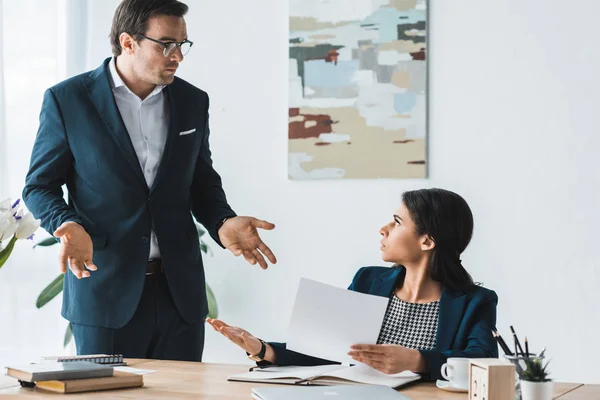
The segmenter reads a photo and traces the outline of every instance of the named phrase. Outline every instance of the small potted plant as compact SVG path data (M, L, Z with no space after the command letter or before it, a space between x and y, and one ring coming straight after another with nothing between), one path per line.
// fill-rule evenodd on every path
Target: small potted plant
M547 370L548 362L543 364L541 358L524 358L525 368L519 372L521 392L522 400L551 400L553 393L553 381L548 377L549 373Z

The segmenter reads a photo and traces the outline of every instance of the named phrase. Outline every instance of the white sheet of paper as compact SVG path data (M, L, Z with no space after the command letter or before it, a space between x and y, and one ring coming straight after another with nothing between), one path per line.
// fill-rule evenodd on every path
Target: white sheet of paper
M384 297L365 294L344 289L307 279L301 278L292 314L289 330L287 348L294 351L320 358L345 363L357 363L347 354L352 344L376 344L385 314L389 299Z
M366 383L376 385L381 385L394 387L402 382L403 378L407 380L407 382L419 377L419 375L409 371L404 371L394 374L386 374L364 364L360 363L354 366L338 370L328 375L353 381Z

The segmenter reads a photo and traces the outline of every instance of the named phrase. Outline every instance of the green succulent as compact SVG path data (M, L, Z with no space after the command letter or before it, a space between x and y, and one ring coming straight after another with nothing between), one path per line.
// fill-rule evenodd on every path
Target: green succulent
M58 295L63 290L64 274L60 274L49 284L45 287L39 295L36 301L36 307L39 309L45 305ZM218 308L215 296L210 286L206 282L206 293L208 305L208 318L218 318ZM207 233L198 223L197 226L197 230L200 238L199 247L204 254L210 254L212 257L212 251L202 237ZM34 247L47 247L55 245L60 242L56 238L51 237L41 241L34 245ZM73 336L71 323L69 323L66 330L63 343L64 347L68 345L72 339Z
M524 358L525 365L525 369L522 369L519 373L521 380L535 382L547 382L552 380L548 377L550 372L546 370L549 362L542 364L542 360L538 358Z

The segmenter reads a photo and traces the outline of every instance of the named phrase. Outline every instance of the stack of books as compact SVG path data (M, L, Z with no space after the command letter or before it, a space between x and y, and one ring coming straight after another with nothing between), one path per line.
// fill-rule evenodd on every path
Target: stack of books
M105 364L89 361L82 361L76 358L58 361L7 367L6 375L18 379L23 387L33 387L59 393L72 393L138 387L143 387L143 376L141 375L114 370L113 365L105 363Z

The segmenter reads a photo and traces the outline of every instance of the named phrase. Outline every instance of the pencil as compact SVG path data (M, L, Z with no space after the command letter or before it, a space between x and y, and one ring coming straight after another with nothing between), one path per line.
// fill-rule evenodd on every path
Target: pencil
M513 334L514 339L515 343L515 353L518 357L518 351L520 351L524 356L524 352L522 347L519 341L513 326L511 324L510 328ZM518 346L518 350L517 352L517 348Z
M506 344L502 339L497 331L494 331L492 328L492 334L506 355L512 355L512 353Z
M493 336L497 343L502 349L505 354L506 354L506 350L504 348L500 343L497 336L497 334L492 328L491 333L492 331L492 336Z
M507 344L504 340L501 335L498 331L496 331L497 339L501 346L505 349L505 353L510 356L512 356L514 355Z
M524 340L525 344L525 356L528 357L529 357L529 353L528 340L526 336Z

